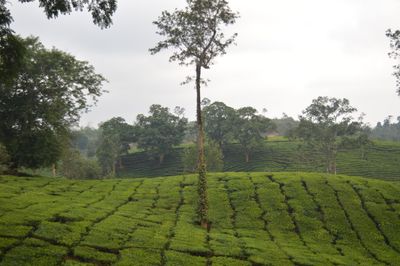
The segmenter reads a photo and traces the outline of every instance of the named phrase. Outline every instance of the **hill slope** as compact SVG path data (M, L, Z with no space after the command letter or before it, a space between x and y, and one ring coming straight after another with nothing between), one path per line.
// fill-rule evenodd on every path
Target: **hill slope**
M303 173L226 173L209 175L209 192L211 228L209 232L195 225L196 176L180 176L164 178L91 181L79 181L39 178L0 177L0 265L211 265L293 265L399 265L400 249L400 183L351 177Z
M303 151L298 149L299 143L287 141L267 141L264 147L260 147L253 154L249 163L244 162L244 156L240 149L239 145L232 144L227 147L224 152L224 171L233 172L248 172L256 171L260 172L287 171L325 172L320 154L311 152L304 156ZM367 148L364 152L364 158L360 149L351 149L342 151L338 154L337 165L337 171L341 174L400 180L400 142L387 142L375 141L373 146ZM119 175L125 177L153 177L169 175L178 175L183 173L182 154L182 148L176 148L171 155L165 157L165 162L161 165L155 160L149 160L145 153L136 153L123 157L123 162L124 168L119 171Z

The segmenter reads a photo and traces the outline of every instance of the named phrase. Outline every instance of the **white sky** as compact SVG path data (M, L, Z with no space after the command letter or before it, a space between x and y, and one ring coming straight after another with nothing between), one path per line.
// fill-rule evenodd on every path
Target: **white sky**
M231 9L239 12L241 17L236 24L230 27L229 31L238 33L237 45L228 49L227 55L217 59L217 63L204 73L206 78L212 79L210 85L203 89L203 96L215 101L222 101L233 107L252 106L260 110L267 107L269 117L280 117L283 112L296 118L317 96L328 96L349 99L351 104L366 114L366 121L374 125L389 115L400 116L400 98L396 93L392 67L397 61L388 58L389 41L385 34L387 28L400 29L400 0L230 0ZM97 126L99 122L118 116L125 118L131 124L138 113L147 113L150 105L154 103L169 107L181 106L186 109L186 117L195 120L195 92L191 85L183 86L178 85L193 71L168 62L169 51L153 56L147 50L154 46L159 37L155 33L156 29L152 22L166 9L170 10L185 5L185 0L154 0L138 1L120 0L111 28L103 30L93 25L90 14L77 12L48 21L36 2L24 4L13 1L9 6L15 21L11 26L18 34L39 36L41 41L49 48L53 46L75 55L78 59L88 61L110 81L104 88L110 92L101 97L97 106L89 113L82 116L81 125Z

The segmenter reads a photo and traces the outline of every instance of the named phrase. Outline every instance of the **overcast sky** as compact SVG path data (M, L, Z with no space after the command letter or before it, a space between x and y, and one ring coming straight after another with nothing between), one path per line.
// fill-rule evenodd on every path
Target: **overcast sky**
M214 101L222 101L233 107L253 106L260 111L264 108L268 108L267 117L280 117L283 112L296 118L317 96L328 96L349 99L351 104L366 114L366 121L374 125L389 115L400 116L400 98L396 93L392 67L397 61L388 58L389 41L385 34L387 28L400 29L400 0L229 0L232 9L239 12L241 17L228 31L239 33L236 46L230 47L226 55L217 59L216 64L203 73L212 81L202 92L202 96ZM39 36L41 41L48 47L54 47L72 54L79 59L88 61L110 81L104 88L110 92L101 97L97 106L89 113L82 116L81 125L96 126L100 122L119 115L131 124L139 113L147 113L150 105L155 103L172 108L176 106L185 107L188 119L195 120L195 92L192 85L182 86L178 85L195 69L182 67L167 61L170 53L166 51L153 57L147 50L155 45L159 37L155 34L156 28L152 23L162 11L184 6L185 0L148 0L144 1L118 0L118 9L113 18L113 25L104 31L93 24L89 13L77 12L48 21L36 2L23 4L13 1L9 4L14 20L12 27L18 34Z

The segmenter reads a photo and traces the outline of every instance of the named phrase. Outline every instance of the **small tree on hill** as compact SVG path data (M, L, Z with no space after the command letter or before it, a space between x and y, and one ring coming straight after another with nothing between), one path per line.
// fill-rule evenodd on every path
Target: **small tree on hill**
M162 15L154 23L158 28L158 34L166 38L149 51L153 54L157 53L164 49L171 48L175 50L173 54L170 58L170 61L177 61L182 65L195 65L195 78L197 99L196 105L198 132L198 161L199 183L198 187L199 197L199 206L198 211L200 222L202 226L208 226L208 221L207 214L208 210L206 168L204 156L204 134L201 107L201 97L200 90L202 81L201 76L202 69L207 69L212 65L215 58L226 53L226 48L234 42L236 34L226 39L221 27L235 23L236 19L238 15L230 10L227 0L186 0L187 6L182 10L176 10L171 13L167 11L162 12Z
M348 99L342 99L323 97L319 97L311 102L313 103L303 111L303 116L300 116L300 122L298 127L292 132L293 136L300 138L304 141L313 149L321 153L324 157L326 170L327 172L336 174L336 159L339 149L349 143L351 137L355 137L360 132L361 128L362 122L354 120L351 115L358 110L350 105Z
M219 145L220 148L231 140L233 139L233 130L235 115L235 110L222 102L214 102L203 109L204 118L205 122L205 131L208 137Z
M257 115L257 110L251 107L244 107L236 110L236 117L234 122L235 126L233 128L234 136L241 146L245 156L245 161L249 163L251 154L257 147L263 146L266 138L262 135L271 127L273 127L271 120L261 115Z
M162 164L166 155L171 152L174 146L181 143L185 134L185 128L187 124L187 119L183 117L179 117L169 112L169 109L155 104L150 107L150 115L146 117L142 114L138 115L136 125L138 136L138 147L143 149L156 156L159 158L159 163Z
M135 141L135 135L133 131L133 127L126 123L124 119L120 117L116 117L109 120L105 122L100 125L100 133L99 142L96 153L98 160L102 167L104 175L110 175L115 176L116 172L116 167L118 159L120 168L122 168L121 155L126 154L129 149L129 144Z

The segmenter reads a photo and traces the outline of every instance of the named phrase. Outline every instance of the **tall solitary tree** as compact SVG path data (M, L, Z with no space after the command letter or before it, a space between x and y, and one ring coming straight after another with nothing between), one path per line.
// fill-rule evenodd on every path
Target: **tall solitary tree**
M203 69L207 69L212 65L215 58L226 53L226 48L233 43L237 34L227 37L223 33L222 26L234 24L239 15L231 10L226 0L186 0L187 6L181 10L175 9L172 13L167 11L163 11L160 17L154 23L158 29L158 34L165 38L149 51L154 55L164 49L172 48L174 51L169 61L177 61L181 65L195 65L195 78L197 101L197 106L196 110L197 114L198 138L198 161L199 183L198 187L199 199L198 213L200 222L203 227L208 226L208 220L207 216L208 210L206 168L204 156L204 136L203 123L201 109L201 97L200 90L202 82L201 74Z

